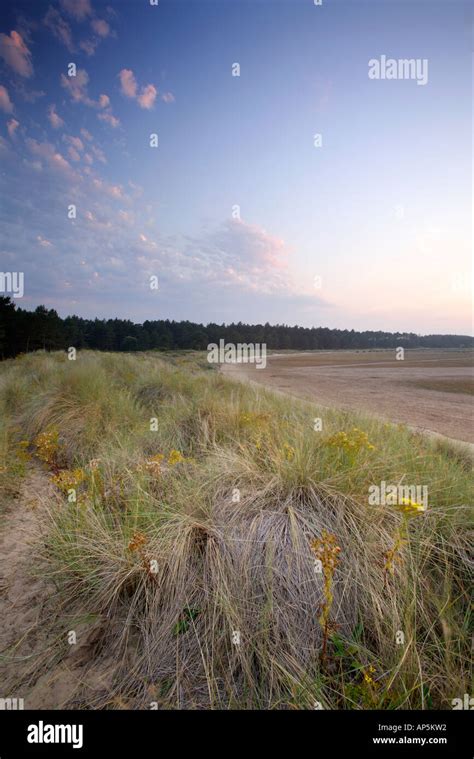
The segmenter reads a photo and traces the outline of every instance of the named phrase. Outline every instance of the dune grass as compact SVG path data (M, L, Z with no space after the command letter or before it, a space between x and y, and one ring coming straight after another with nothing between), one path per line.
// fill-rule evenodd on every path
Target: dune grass
M0 365L0 493L4 507L14 508L15 485L29 466L42 466L55 483L62 500L46 503L47 534L39 564L57 586L56 604L66 619L83 614L102 620L91 664L114 658L113 677L104 689L90 693L85 682L82 696L73 706L100 708L276 708L386 709L451 708L452 699L471 692L469 615L471 499L471 461L463 453L395 426L351 412L320 410L312 404L234 382L207 368L202 358L192 353L168 357L81 352L73 362L64 354L31 354ZM368 488L381 482L428 486L429 510L408 521L407 533L389 572L385 566L404 517L392 506L369 505ZM339 548L328 592L329 565L318 565L315 544L330 540ZM67 655L61 635L48 661ZM342 445L339 432L356 441L352 447ZM325 609L330 623L321 624Z

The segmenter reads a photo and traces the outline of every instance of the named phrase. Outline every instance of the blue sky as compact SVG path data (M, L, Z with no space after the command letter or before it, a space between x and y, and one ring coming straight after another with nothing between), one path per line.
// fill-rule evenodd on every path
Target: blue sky
M282 322L305 326L471 333L471 92L472 22L467 1L324 0L321 8L309 0L160 0L156 8L147 0L19 0L2 15L0 42L0 148L2 159L2 271L24 271L25 293L19 304L27 308L43 303L65 315L127 317L136 321L157 318L221 321ZM427 59L429 76L425 86L413 79L375 80L368 77L368 61L383 55L396 59ZM150 289L150 276L158 276L159 290ZM158 148L149 147L151 133L158 134ZM76 77L67 77L69 63L76 64ZM76 219L67 218L70 204L76 205ZM240 76L232 76L232 64L240 63ZM314 134L322 134L322 146L314 147Z

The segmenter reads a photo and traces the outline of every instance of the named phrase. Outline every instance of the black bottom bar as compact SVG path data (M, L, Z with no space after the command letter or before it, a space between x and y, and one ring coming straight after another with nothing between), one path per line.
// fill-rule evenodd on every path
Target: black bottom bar
M472 731L472 716L469 710L429 712L401 711L314 711L259 712L173 711L0 711L0 759L14 759L37 756L59 757L134 756L145 754L155 757L175 751L190 757L203 751L221 755L241 753L243 759L256 748L265 749L265 756L273 746L290 750L292 757L303 751L312 758L328 751L338 757L343 750L374 756L396 756L401 754L420 757L452 757L472 759L473 753L468 738Z

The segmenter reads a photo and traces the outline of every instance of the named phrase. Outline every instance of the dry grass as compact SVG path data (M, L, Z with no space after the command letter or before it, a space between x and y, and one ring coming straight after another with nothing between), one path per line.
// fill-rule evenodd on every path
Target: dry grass
M82 353L72 363L63 355L34 354L1 365L0 394L6 436L4 486L9 482L15 441L27 437L33 456L38 433L58 429L58 467L84 471L76 502L50 503L41 569L57 584L58 593L47 608L54 622L83 614L101 620L100 633L91 654L91 665L114 658L112 682L91 694L85 678L81 694L70 706L109 708L150 708L152 702L163 708L313 708L316 701L326 708L450 708L451 699L470 691L469 598L470 462L400 427L380 423L349 412L319 411L313 405L233 382L212 371L201 369L192 355L163 360L154 356ZM392 546L400 516L392 507L368 505L368 486L381 481L429 486L430 510L409 523L409 539L391 577L384 577L384 555ZM310 543L325 531L335 536L342 552L335 573L327 660L321 662L322 631L319 619L324 597L324 573L316 571ZM362 428L373 446L347 451L329 443L337 431ZM42 672L66 655L64 641L41 656ZM18 670L18 685L35 682L31 661L27 672ZM323 432L314 432L313 418L323 417ZM157 431L150 431L150 418L158 419ZM402 631L405 643L396 643Z

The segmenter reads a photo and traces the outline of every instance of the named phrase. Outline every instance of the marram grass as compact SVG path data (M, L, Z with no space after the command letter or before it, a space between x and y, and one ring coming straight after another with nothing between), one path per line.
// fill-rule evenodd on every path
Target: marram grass
M405 429L354 413L319 409L312 404L232 381L203 367L202 358L188 354L168 359L149 354L132 355L80 352L73 362L64 354L31 353L0 365L0 493L3 509L16 508L17 484L31 467L40 467L53 482L58 498L45 500L45 535L37 567L54 582L58 590L40 624L52 626L49 649L18 668L17 687L34 685L35 678L68 655L63 630L70 629L74 619L100 620L98 641L91 651L90 668L113 660L113 670L102 688L89 689L87 674L72 706L86 708L171 708L344 709L451 708L452 699L470 692L469 570L471 467L469 459L448 445L431 442ZM430 507L424 512L409 501L404 515L387 505L369 506L368 488L380 482L427 485ZM315 419L322 419L322 429L316 432Z

